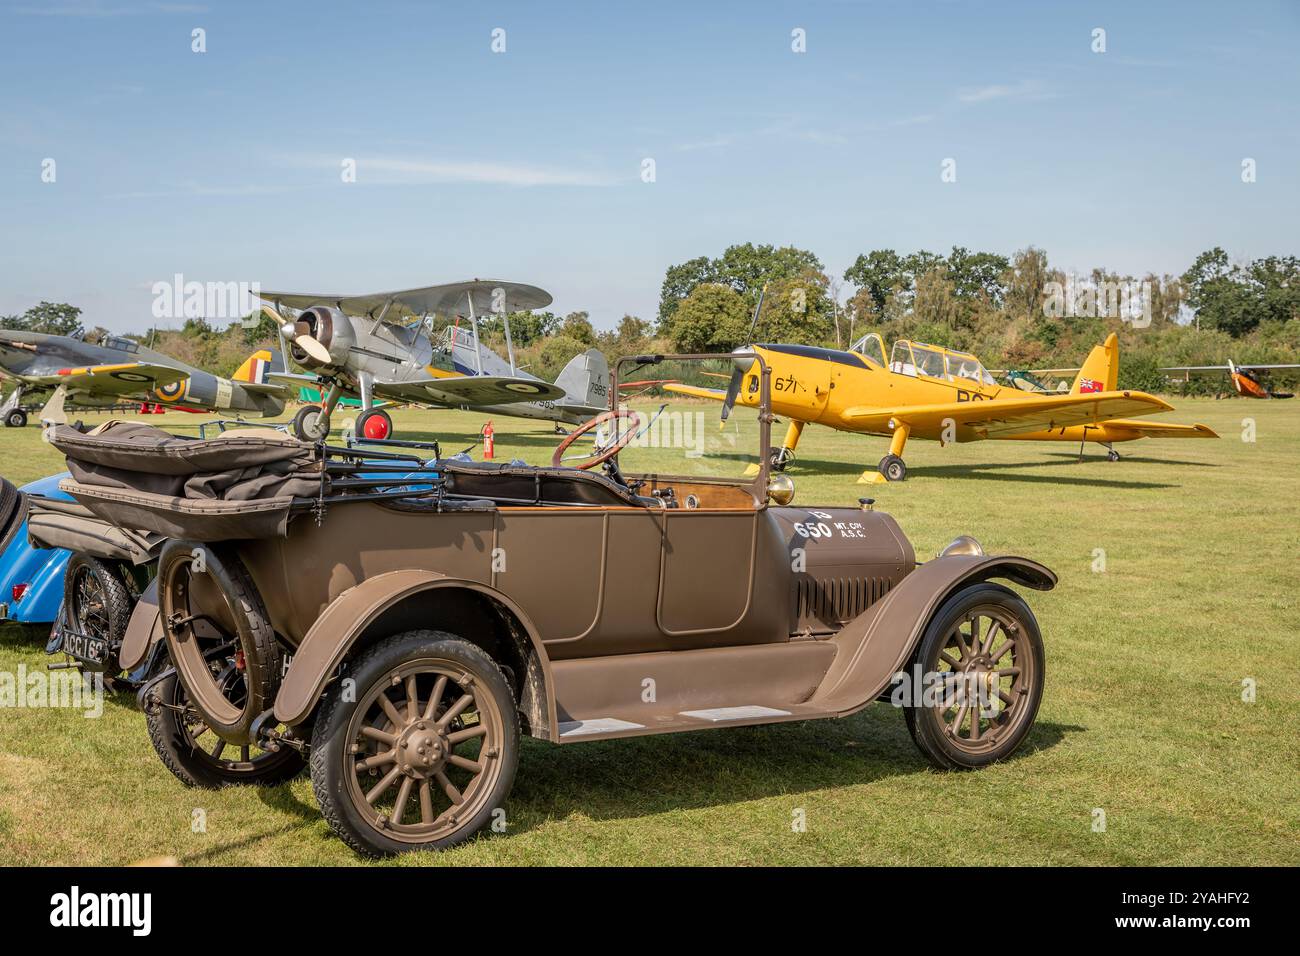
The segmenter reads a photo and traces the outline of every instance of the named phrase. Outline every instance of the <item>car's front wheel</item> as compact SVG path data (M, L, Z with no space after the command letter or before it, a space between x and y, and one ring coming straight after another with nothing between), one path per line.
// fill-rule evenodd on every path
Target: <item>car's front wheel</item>
M349 668L346 679L328 688L314 724L310 765L314 791L328 824L352 848L367 855L385 855L417 850L446 849L469 838L496 816L511 788L518 760L519 728L514 696L499 666L481 648L444 631L414 630L388 637L363 652Z
M905 711L908 728L916 744L934 764L945 769L974 769L1005 758L1017 749L1032 726L1043 694L1044 652L1038 625L1027 604L1014 592L998 584L982 583L963 588L945 602L931 620L919 644L908 673L924 675L925 688L912 687Z

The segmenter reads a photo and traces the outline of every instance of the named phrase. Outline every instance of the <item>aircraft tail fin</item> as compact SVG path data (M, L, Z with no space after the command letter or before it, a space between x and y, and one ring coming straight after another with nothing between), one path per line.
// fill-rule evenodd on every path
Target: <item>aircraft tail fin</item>
M1116 390L1117 386L1119 362L1119 348L1117 334L1111 333L1103 344L1094 347L1080 369L1072 385L1071 394L1076 394Z
M555 384L567 392L564 404L576 404L591 408L603 409L608 407L609 397L609 372L606 359L599 350L592 348L572 358L555 380Z
M282 354L278 350L260 349L254 353L240 365L233 375L232 380L236 382L258 384L268 384L268 373L286 371Z

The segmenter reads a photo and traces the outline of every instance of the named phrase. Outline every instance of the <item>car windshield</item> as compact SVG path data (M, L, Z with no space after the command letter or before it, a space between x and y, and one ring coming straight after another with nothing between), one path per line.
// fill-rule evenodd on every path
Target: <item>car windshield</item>
M619 370L621 407L637 417L621 419L596 441L607 440L631 429L633 437L618 456L619 467L627 477L651 475L690 479L726 480L748 485L757 473L760 460L762 428L759 418L762 367L751 358L748 369L739 370L731 358L672 360L641 367L626 362ZM725 421L721 420L724 403L717 399L725 395L734 378L739 381L736 396Z

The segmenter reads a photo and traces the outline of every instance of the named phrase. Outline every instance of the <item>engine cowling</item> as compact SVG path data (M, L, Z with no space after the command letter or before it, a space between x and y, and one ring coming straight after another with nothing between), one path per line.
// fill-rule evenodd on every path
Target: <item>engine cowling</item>
M315 339L329 352L330 363L323 363L308 354L298 345L291 341L289 347L294 361L305 367L311 368L343 366L349 350L356 342L355 331L350 317L337 308L326 306L313 306L300 314L294 323L295 333L308 335Z

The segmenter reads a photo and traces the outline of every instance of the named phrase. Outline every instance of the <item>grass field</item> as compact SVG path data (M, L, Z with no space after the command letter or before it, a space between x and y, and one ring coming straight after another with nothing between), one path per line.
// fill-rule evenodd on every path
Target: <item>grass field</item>
M404 857L396 865L537 864L1300 864L1300 658L1296 534L1300 519L1300 402L1180 400L1171 421L1203 421L1221 433L1220 441L1142 441L1118 447L1125 459L1110 464L1094 445L1080 464L1070 445L994 442L957 446L911 442L906 483L865 489L854 478L886 452L882 441L809 428L792 469L799 504L851 504L867 493L898 518L924 560L961 532L975 535L990 552L1019 552L1044 562L1061 576L1057 591L1031 595L1047 648L1047 689L1036 727L1022 750L1010 761L975 773L935 773L912 744L899 713L879 703L849 719L556 747L527 739L507 811L508 829L444 854ZM98 721L67 710L0 710L0 864L111 864L170 854L186 864L350 864L359 862L320 819L307 778L270 790L190 791L180 785L154 756L132 698L111 699ZM0 473L19 483L62 469L61 457L31 428L0 431ZM403 437L439 438L450 452L474 443L483 415L409 410L394 415ZM557 440L546 425L497 418L498 456L542 461ZM0 631L0 671L44 667L40 634ZM152 423L193 426L196 417L173 413ZM1257 699L1243 702L1243 680L1256 680ZM206 814L206 832L191 832L195 809ZM1242 441L1245 418L1254 419L1255 441ZM797 810L806 813L806 833L791 829Z

